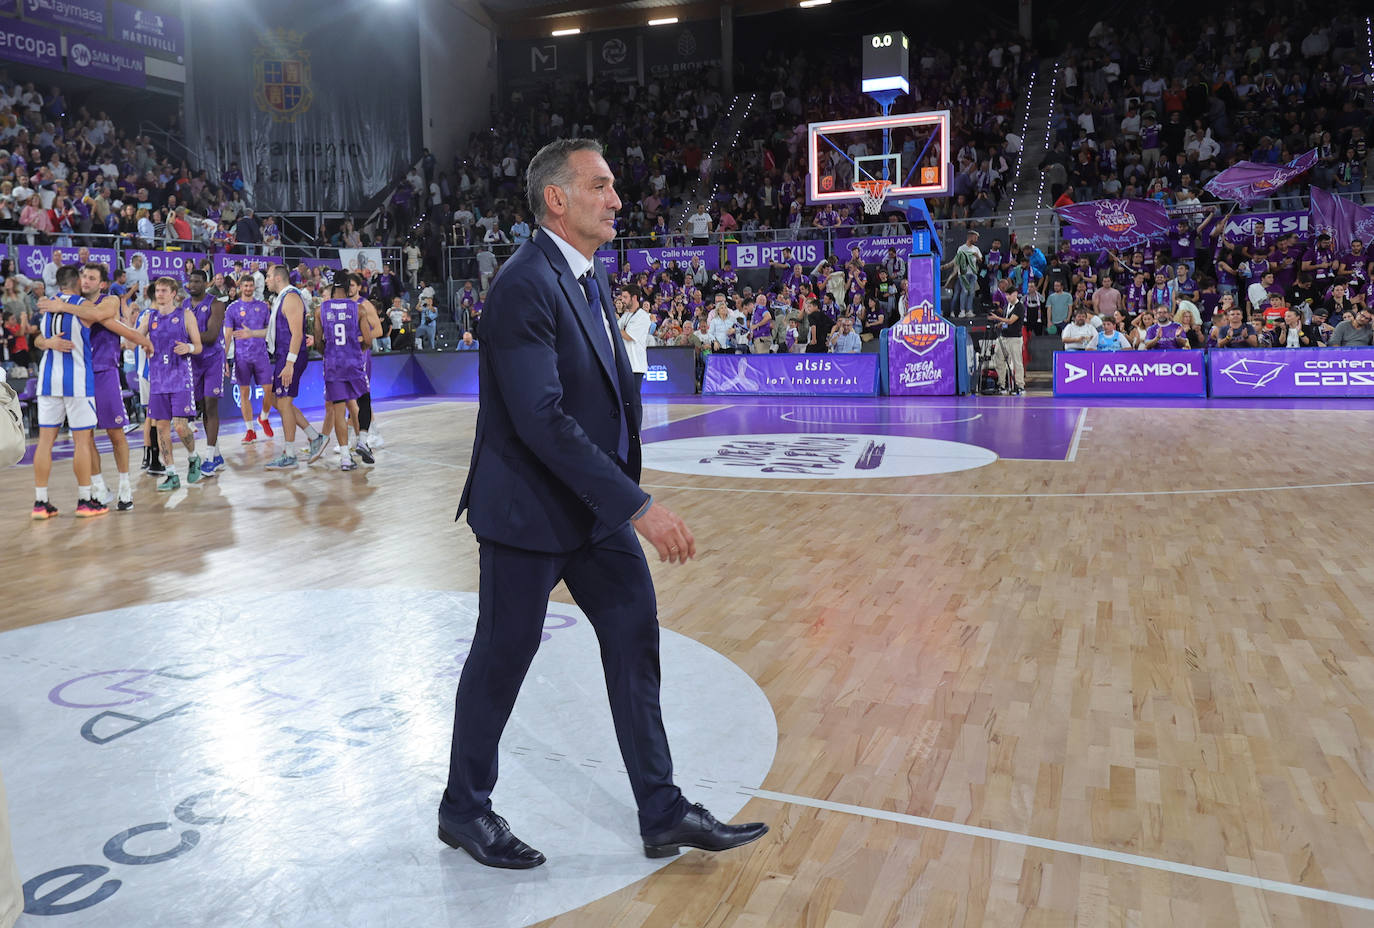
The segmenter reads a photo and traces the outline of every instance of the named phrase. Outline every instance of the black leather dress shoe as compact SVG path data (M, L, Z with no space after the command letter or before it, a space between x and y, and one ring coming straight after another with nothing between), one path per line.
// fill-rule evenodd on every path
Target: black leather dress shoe
M643 836L645 855L650 858L663 858L677 855L683 846L711 851L724 850L752 842L767 833L769 827L762 823L751 823L740 825L721 824L701 804L693 804L688 810L682 821L675 827L659 833Z
M513 835L506 821L494 812L488 812L471 821L460 824L446 821L441 814L439 821L438 838L451 847L464 849L477 861L486 866L509 869L529 869L544 864L546 857Z

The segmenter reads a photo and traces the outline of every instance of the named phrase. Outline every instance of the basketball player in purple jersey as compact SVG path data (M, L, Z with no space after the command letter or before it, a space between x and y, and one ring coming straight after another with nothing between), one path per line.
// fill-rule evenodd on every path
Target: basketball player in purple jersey
M238 279L237 288L239 298L228 306L225 316L228 340L232 343L234 379L240 390L240 407L246 427L243 443L250 444L258 439L253 424L253 386L263 386L262 410L258 420L266 437L271 438L274 434L268 419L275 402L272 385L272 367L266 344L267 325L270 315L270 306L264 301L255 299L256 283L252 274L244 274Z
M358 432L354 449L365 464L372 464L376 461L372 450L375 439L381 438L371 434L373 427L373 414L370 391L370 383L372 359L371 346L374 340L381 337L382 327L375 305L363 295L363 281L360 275L350 272L346 278L349 299L359 303L360 320L365 326L365 346L366 360L365 365L369 388L357 401L358 413L355 424Z
M346 413L356 421L358 413L357 399L369 391L364 345L371 341L360 317L360 305L347 297L349 286L344 280L338 280L333 286L333 297L323 302L315 313L314 323L316 342L322 349L324 368L325 398L327 406L326 427L333 427L340 453L340 470L351 471L357 467L348 446L348 429Z
M180 287L171 277L159 277L155 283L155 311L143 320L139 332L146 332L152 343L149 365L150 395L148 415L157 431L163 465L168 473L156 489L164 492L178 490L182 484L175 471L171 430L175 428L190 456L188 468L187 483L197 483L200 479L201 458L195 453L195 435L186 422L195 412L190 356L201 352L200 332L194 313L175 301Z
M97 416L96 428L106 430L119 475L118 511L128 511L133 508L132 491L129 474L129 447L124 430L127 420L119 371L121 364L121 337L145 348L150 345L147 339L121 319L122 306L118 298L103 292L108 283L108 270L105 265L93 261L79 268L79 301L74 303L46 298L38 300L39 310L51 312L71 312L89 327L94 377L94 394ZM94 495L105 505L114 500L103 479L99 454L95 453L92 462L91 483Z
M269 352L273 359L273 388L282 422L284 441L282 453L266 465L267 469L279 470L294 469L297 465L294 443L297 425L303 427L309 440L308 461L318 460L327 442L327 437L315 431L295 405L301 379L308 361L305 333L307 314L307 296L291 283L288 269L282 265L273 265L269 270L267 284L274 296L267 334Z
M214 476L225 463L217 448L220 421L219 400L223 395L225 376L225 352L223 340L223 326L226 308L224 301L208 293L208 278L205 270L195 269L189 273L186 286L190 297L181 304L194 314L200 333L202 348L200 353L192 357L193 393L204 424L207 446L201 471L204 476Z

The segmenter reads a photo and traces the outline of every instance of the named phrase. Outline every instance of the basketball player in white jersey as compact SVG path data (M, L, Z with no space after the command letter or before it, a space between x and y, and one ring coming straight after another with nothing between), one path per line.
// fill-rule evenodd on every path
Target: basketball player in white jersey
M106 431L119 476L118 509L126 512L133 508L132 489L129 474L129 446L124 430L127 421L119 372L121 338L145 347L152 344L121 318L122 303L118 298L105 292L108 281L108 269L101 263L89 263L79 268L80 301L72 305L66 300L40 299L37 307L44 312L73 312L91 329L91 335L97 417L97 427ZM93 457L91 479L94 494L107 506L116 497L106 486L101 473L100 454Z
M42 350L37 387L37 408L40 433L34 456L35 500L32 512L32 520L47 520L59 514L49 500L48 491L53 449L58 431L65 419L74 442L73 468L78 487L77 518L89 518L107 515L108 508L93 496L90 481L91 466L96 453L93 432L96 422L94 371L89 327L72 312L45 312L39 320L40 334L34 344ZM68 304L79 301L79 272L75 267L65 266L57 270L56 282L63 299Z

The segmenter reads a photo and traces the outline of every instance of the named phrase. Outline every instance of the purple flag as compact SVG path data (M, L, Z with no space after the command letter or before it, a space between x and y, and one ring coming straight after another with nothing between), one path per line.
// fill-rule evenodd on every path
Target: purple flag
M1374 210L1344 198L1336 196L1321 188L1312 187L1309 225L1318 235L1324 232L1331 235L1337 251L1342 252L1348 249L1352 238L1359 238L1368 244L1374 236Z
M1056 212L1073 226L1073 235L1093 249L1130 247L1151 240L1161 240L1168 236L1173 227L1166 207L1158 202L1133 199L1099 200L1057 208Z
M1204 185L1206 190L1219 198L1234 200L1241 206L1245 206L1257 199L1269 196L1275 191L1311 168L1317 161L1317 152L1315 148L1283 165L1273 165L1247 161L1242 161L1222 171Z

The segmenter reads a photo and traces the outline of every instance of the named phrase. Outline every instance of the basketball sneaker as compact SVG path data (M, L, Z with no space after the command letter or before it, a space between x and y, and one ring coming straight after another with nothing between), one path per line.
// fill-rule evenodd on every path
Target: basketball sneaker
M140 467L141 471L146 472L149 470L151 457L151 447L145 446L143 449L142 462Z
M340 457L340 470L345 472L357 469L357 464L352 455L345 449L343 453Z
M240 443L247 445L256 442L257 438L256 431L250 428L245 433Z
M261 418L258 420L265 437L270 438L274 437L274 432L267 418Z
M174 472L166 474L165 478L158 484L156 489L160 492L168 492L177 490L181 488L181 482L179 476Z
M325 433L321 433L309 441L307 459L308 463L313 463L321 457L329 441L328 437Z
M102 491L93 491L93 499L97 501L106 507L115 500L116 496L115 492L107 487Z
M98 500L93 498L92 499L80 500L77 505L75 513L77 518L92 518L102 516L108 514L108 507Z
M279 456L265 465L265 468L271 470L286 470L295 469L298 464L297 458L293 455L282 452Z
M202 477L213 477L218 476L218 472L224 463L223 458L217 455L216 457L202 462L200 466L200 473Z
M203 475L202 466L202 461L200 455L191 455L188 466L187 484L194 484L199 482Z
M58 509L49 502L35 502L33 507L31 519L37 521L45 520L59 516Z
M363 463L370 465L375 464L375 458L367 442L359 440L355 445L354 450Z
M132 498L128 499L122 499L118 500L116 508L119 511L123 512L130 511L134 508L134 504Z

